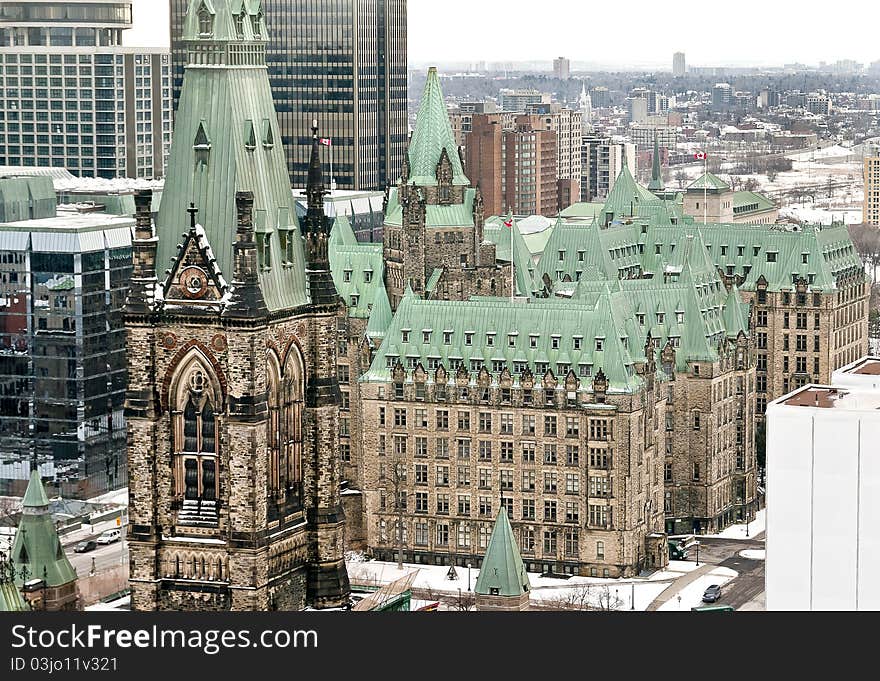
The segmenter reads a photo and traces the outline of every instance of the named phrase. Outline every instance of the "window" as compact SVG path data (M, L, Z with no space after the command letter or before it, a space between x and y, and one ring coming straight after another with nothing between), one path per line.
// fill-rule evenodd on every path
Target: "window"
M394 408L394 427L406 427L407 423L407 413L406 409Z
M535 459L536 443L522 443L522 461L525 463L534 463Z
M438 458L449 458L449 443L447 438L437 438L435 442L435 456Z
M576 417L566 417L566 437L579 437L579 419Z
M482 516L492 516L492 506L491 497L483 496L479 496L479 514ZM485 544L482 544L482 548L485 548ZM488 534L487 537L488 540Z
M555 436L557 433L557 417L554 415L544 415L544 435L547 436L551 435Z
M458 438L457 441L457 455L459 459L470 459L471 451L471 440L468 438Z
M554 470L554 472L544 472L544 493L556 493L557 489L557 474Z
M470 495L458 495L458 515L463 516L470 516Z
M557 448L555 444L544 444L544 464L551 464L555 465L557 462Z
M199 32L201 37L210 37L213 33L213 16L203 3L198 12Z
M536 419L534 415L522 415L522 435L534 435L536 431Z
M589 496L594 497L611 497L611 479L606 476L590 476L589 481Z
M436 544L439 546L444 546L448 545L449 541L449 527L448 523L437 523L437 529Z
M769 263L775 263L777 260L777 253L775 252L767 252L766 255L766 261Z
M470 412L458 411L458 431L470 431Z
M700 417L700 413L698 412L694 412L693 415L693 429L696 430L700 430L701 424Z
M695 481L699 481L700 479L700 464L696 462L693 465L693 480Z
M535 520L536 516L535 509L535 499L524 499L522 503L522 520Z
M575 466L579 464L579 445L566 445L566 459L567 465L571 466Z
M589 451L589 466L592 468L597 468L606 470L611 468L612 460L611 450L591 447Z
M514 458L513 453L514 443L510 441L502 441L500 444L500 461L505 462L513 462Z
M491 433L492 429L492 417L491 413L487 412L479 412L479 432L484 433Z
M611 519L611 510L609 506L589 504L589 523L591 526L606 527L610 525Z
M668 462L664 464L664 482L673 482L673 468L672 463Z
M543 552L545 556L555 556L557 548L557 542L556 531L550 530L545 530L543 534Z
M447 410L437 410L436 415L436 426L437 430L448 430L449 426L449 414Z
M557 517L557 502L554 500L544 500L544 521L551 521L555 522Z
M596 541L596 560L605 560L605 545L603 541Z
M513 470L501 470L499 475L500 481L500 485L502 490L513 490Z
M438 514L449 514L449 494L437 494L437 502L436 509Z
M580 475L576 473L566 473L566 494L580 494Z
M428 513L428 492L415 492L415 513Z
M579 523L579 506L577 502L569 501L565 503L565 522L570 523Z
M608 419L603 419L591 418L589 421L589 438L593 440L610 440L611 430Z
M478 444L479 456L479 461L492 461L492 442L485 440L480 440Z

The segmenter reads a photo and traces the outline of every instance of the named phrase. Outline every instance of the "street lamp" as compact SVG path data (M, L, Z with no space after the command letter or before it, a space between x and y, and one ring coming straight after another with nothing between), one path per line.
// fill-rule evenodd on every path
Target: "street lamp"
M468 574L468 591L471 591L471 562L467 562Z
M635 586L635 582L632 582L631 587L631 610L634 610Z
M701 542L697 541L695 542L696 546L696 567L699 567L699 551L700 543Z

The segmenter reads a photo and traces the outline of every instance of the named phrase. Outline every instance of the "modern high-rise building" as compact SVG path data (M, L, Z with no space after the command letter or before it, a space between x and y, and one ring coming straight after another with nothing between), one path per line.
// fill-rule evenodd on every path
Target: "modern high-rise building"
M122 322L122 309L131 273L131 229L134 223L130 218L105 214L56 211L56 198L49 177L29 177L0 179L0 399L0 458L3 462L0 494L22 494L34 460L55 492L67 497L89 498L126 485L126 435L123 414L126 379L125 332Z
M553 60L553 74L556 79L568 80L570 76L570 59L563 57L559 57Z
M863 223L880 227L880 147L874 144L866 144L864 154L864 188Z
M594 201L605 198L613 187L616 180L625 164L634 170L636 166L636 146L632 144L600 135L584 135L582 142L581 180L580 201Z
M0 127L0 165L67 168L72 174L88 177L163 177L170 144L171 106L170 55L163 49L123 47L121 34L132 26L132 0L106 0L87 2L60 2L52 0L4 1L0 7L0 82L0 110L6 119Z
M676 52L673 56L673 76L677 78L682 77L686 74L686 63L685 54L682 52Z
M733 102L734 95L733 90L728 83L718 83L713 87L712 92L711 106L713 110L720 111L728 109Z
M548 104L552 101L550 93L543 93L533 89L508 89L502 88L500 91L500 103L502 110L509 111L522 112L526 110L529 105Z
M398 179L408 136L407 102L407 1L401 0L262 0L262 9L268 28L267 67L293 187L306 186L310 144L309 132L313 119L317 119L324 137L332 139L328 169L339 189L383 190ZM180 37L189 0L170 0L174 99L176 111L187 53Z

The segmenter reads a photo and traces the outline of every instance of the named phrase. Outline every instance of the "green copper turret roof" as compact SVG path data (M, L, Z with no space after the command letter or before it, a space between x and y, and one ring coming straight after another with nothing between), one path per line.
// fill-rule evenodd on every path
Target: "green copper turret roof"
M260 40L264 41L268 40L261 0L190 0L183 28L183 40L210 40L215 41ZM202 31L203 25L211 29L207 32ZM202 23L203 16L207 23Z
M734 338L741 332L749 334L749 304L744 301L739 293L739 289L734 285L730 290L724 308L722 316L728 337Z
M15 583L15 567L13 563L0 552L0 612L21 612L28 611L30 608Z
M530 584L506 510L502 505L497 517L474 589L476 594L516 597L530 591Z
M366 329L366 335L373 340L380 340L384 337L393 317L386 289L384 287L376 289L373 301L369 319Z
M640 204L660 201L652 193L637 183L633 177L625 161L621 170L607 197L602 213L603 224L611 220L639 215Z
M665 191L665 185L662 178L658 140L655 133L652 163L652 178L647 188L652 192L659 191Z
M454 136L436 68L432 66L428 72L427 81L408 149L409 173L408 182L420 186L435 185L437 168L445 149L452 167L454 185L469 186L470 182L464 173Z
M233 247L237 225L236 192L250 192L254 194L253 217L259 256L259 282L266 305L271 310L294 308L309 302L302 241L283 148L264 57L265 39L255 40L251 27L261 14L259 0L197 0L191 4L187 19L188 25L198 21L198 12L202 6L215 17L213 34L186 37L199 43L200 60L213 63L190 63L186 68L174 129L165 187L156 223L158 240L157 267L159 277L177 253L182 234L189 226L187 210L192 202L225 281L233 281ZM234 17L243 7L246 11L243 37L238 37ZM247 51L232 50L236 43L249 47Z
M706 173L686 187L688 191L695 190L703 191L705 189L709 191L717 191L722 192L730 190L730 185L712 173Z
M42 484L38 471L33 470L23 501L22 515L12 548L11 556L16 569L16 582L19 586L29 579L44 579L49 587L60 586L76 580L77 574L65 554L53 522L49 507L49 502ZM22 573L23 567L27 578Z

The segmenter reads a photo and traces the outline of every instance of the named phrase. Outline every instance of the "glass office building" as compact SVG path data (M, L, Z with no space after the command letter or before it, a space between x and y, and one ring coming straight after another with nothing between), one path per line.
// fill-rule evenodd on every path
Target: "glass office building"
M131 218L98 213L56 212L54 192L48 177L0 178L0 417L0 494L22 494L33 458L39 463L44 476L51 476L52 491L73 498L90 498L127 484L126 435L123 410L126 384L125 332L122 315L131 269Z
M327 173L332 159L332 176L340 190L383 190L398 179L408 135L407 106L407 0L262 0L270 42L266 50L269 75L293 187L305 187L310 151L310 130L313 119L319 120L321 137L333 138L333 145L327 155ZM182 83L185 52L180 38L188 0L170 0L175 108Z
M122 47L122 33L132 25L132 1L100 0L73 3L41 0L0 2L0 166L64 167L77 176L111 178L122 177L163 178L171 137L171 55L164 49Z

